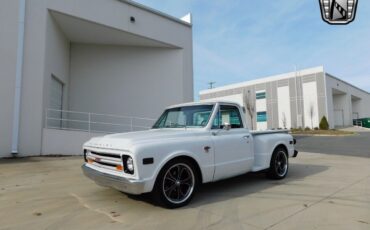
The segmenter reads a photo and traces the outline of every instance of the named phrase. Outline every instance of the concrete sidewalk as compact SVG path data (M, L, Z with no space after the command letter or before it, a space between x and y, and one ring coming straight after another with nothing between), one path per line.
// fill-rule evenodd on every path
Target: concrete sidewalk
M250 174L203 186L190 205L182 209L168 210L153 205L147 196L131 197L111 189L99 187L82 175L80 168L83 159L79 157L49 158L31 158L0 161L0 229L177 229L336 229L370 229L370 159L366 158L307 153L300 153L296 159L291 159L289 175L285 180L273 181L266 179L263 174Z

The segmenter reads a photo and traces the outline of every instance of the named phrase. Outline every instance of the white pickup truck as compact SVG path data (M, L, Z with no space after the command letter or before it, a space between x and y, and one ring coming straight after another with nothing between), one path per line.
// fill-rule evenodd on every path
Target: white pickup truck
M275 179L283 179L288 173L288 158L297 156L298 152L294 149L295 139L285 131L269 131L259 132L251 131L247 128L243 108L234 103L226 102L211 102L207 103L190 103L168 107L156 122L150 130L110 135L94 138L83 145L85 162L82 167L84 174L101 186L111 187L126 193L133 194L152 193L155 199L167 208L175 208L183 206L189 203L200 184L221 180L250 172L266 170L268 177Z

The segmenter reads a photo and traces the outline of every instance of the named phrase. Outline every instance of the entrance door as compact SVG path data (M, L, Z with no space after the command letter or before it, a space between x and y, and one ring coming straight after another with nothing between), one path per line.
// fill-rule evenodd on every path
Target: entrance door
M49 90L49 94L48 115L48 127L53 128L61 128L62 126L62 119L63 99L63 83L56 78L56 77L52 76Z

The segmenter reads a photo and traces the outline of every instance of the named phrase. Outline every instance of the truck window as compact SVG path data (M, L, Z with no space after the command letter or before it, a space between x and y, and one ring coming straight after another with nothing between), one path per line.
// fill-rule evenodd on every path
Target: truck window
M213 122L212 129L222 129L224 123L228 123L230 124L232 129L239 128L243 128L243 125L239 110L236 106L225 105L221 105L218 114L214 120Z
M164 112L152 128L154 129L163 128L173 128L190 127L199 128L204 127L207 125L213 110L214 105L196 105L194 106L189 106L179 107L168 109Z

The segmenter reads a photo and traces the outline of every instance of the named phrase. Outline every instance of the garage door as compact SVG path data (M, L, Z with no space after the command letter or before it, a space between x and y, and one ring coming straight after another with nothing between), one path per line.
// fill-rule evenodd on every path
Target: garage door
M48 109L49 107L48 116L49 120L48 121L48 127L59 128L61 127L62 122L62 118L63 100L63 83L61 82L53 76L52 75L51 80L49 92L49 100Z
M344 114L343 115L343 110L334 110L334 120L335 124L333 124L337 127L342 127L344 126L344 122L343 118Z

